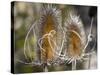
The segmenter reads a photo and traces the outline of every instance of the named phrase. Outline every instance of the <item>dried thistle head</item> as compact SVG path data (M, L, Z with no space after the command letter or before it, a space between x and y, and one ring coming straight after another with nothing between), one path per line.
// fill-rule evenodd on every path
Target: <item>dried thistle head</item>
M48 4L44 6L43 5L41 12L41 16L39 22L40 26L42 26L41 29L42 27L41 33L42 31L42 35L40 39L42 40L42 43L40 44L42 48L40 49L41 51L41 60L43 63L46 62L52 62L55 58L55 51L54 47L55 49L54 42L52 41L56 41L57 37L58 39L56 31L58 31L59 26L60 28L61 22L61 11L54 6L51 5L53 4Z
M67 51L68 61L71 62L75 60L76 60L80 59L83 53L83 49L86 43L86 37L84 28L82 22L80 18L77 14L75 10L69 10L67 14L67 17L65 21L65 26L64 24L65 28L63 29L65 29L68 42L67 40Z

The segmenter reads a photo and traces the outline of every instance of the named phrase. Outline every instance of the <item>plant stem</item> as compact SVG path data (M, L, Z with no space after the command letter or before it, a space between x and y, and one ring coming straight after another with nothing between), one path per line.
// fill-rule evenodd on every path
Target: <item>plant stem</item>
M92 68L90 67L91 65L91 53L89 56L88 65L88 69Z
M43 66L43 72L48 72L48 68L47 63L44 63Z
M72 62L72 70L76 70L76 60L75 60L73 61Z
M48 72L48 69L46 65L44 68L44 72Z

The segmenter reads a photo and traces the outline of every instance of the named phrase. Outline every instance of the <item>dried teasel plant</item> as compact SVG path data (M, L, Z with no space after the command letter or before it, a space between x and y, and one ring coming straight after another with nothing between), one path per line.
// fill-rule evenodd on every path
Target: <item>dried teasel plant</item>
M54 6L55 5L49 4L45 5L43 3L41 10L40 9L41 14L40 12L41 17L40 15L39 20L34 21L34 24L32 25L27 33L24 44L24 55L26 60L28 60L28 62L25 62L20 60L18 61L25 64L36 65L43 65L44 69L44 71L48 71L47 66L53 64L51 63L56 62L57 57L58 58L62 48L63 48L63 41L65 41L61 38L63 37L58 35L62 34L62 36L64 32L63 31L61 24L62 19L61 15L61 11Z
M91 32L93 19L91 22L90 32L89 33L87 37L86 36L82 21L81 20L79 16L78 16L76 11L74 9L70 9L72 10L69 10L67 14L67 18L65 20L64 31L65 29L66 38L64 39L67 39L67 45L66 43L67 46L65 50L66 54L62 55L63 57L60 58L66 61L66 63L70 64L71 62L72 64L72 70L75 70L76 68L76 66L77 62L75 61L81 61L85 59L88 59L89 55L93 54L95 52L93 50L95 46L95 43L91 50L91 52L86 53L86 50L90 41L92 41L91 35L93 34Z
M40 25L42 25L42 36L38 41L39 46L41 50L40 49L41 53L41 62L47 64L45 65L49 65L55 63L57 58L60 57L57 55L61 53L60 52L62 48L63 44L63 40L61 36L58 35L63 34L63 30L61 25L62 19L61 14L61 10L57 9L56 7L51 4L49 4L45 6L44 4L44 7L42 9L42 14L41 12L42 17L40 19Z

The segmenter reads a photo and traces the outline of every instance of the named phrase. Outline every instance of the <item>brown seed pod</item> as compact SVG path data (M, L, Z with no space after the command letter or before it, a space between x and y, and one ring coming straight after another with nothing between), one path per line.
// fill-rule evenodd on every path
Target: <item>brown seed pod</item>
M67 51L68 61L71 62L75 60L78 60L81 56L83 52L83 49L86 43L86 37L84 29L82 22L80 18L77 14L75 10L69 10L67 14L67 17L65 21L65 26L64 24L65 28L64 28L66 32L67 42Z
M42 46L40 47L41 51L40 49L41 53L41 60L43 63L46 62L51 62L55 59L55 55L56 47L54 46L54 42L52 41L57 41L58 37L59 39L58 30L60 34L61 32L62 34L61 25L61 11L55 7L51 4L49 5L50 4L43 6L42 10L41 11L41 16L39 22L39 23L41 27L42 36L41 37L39 41L39 46ZM56 34L52 34L54 33L51 31L58 32Z

